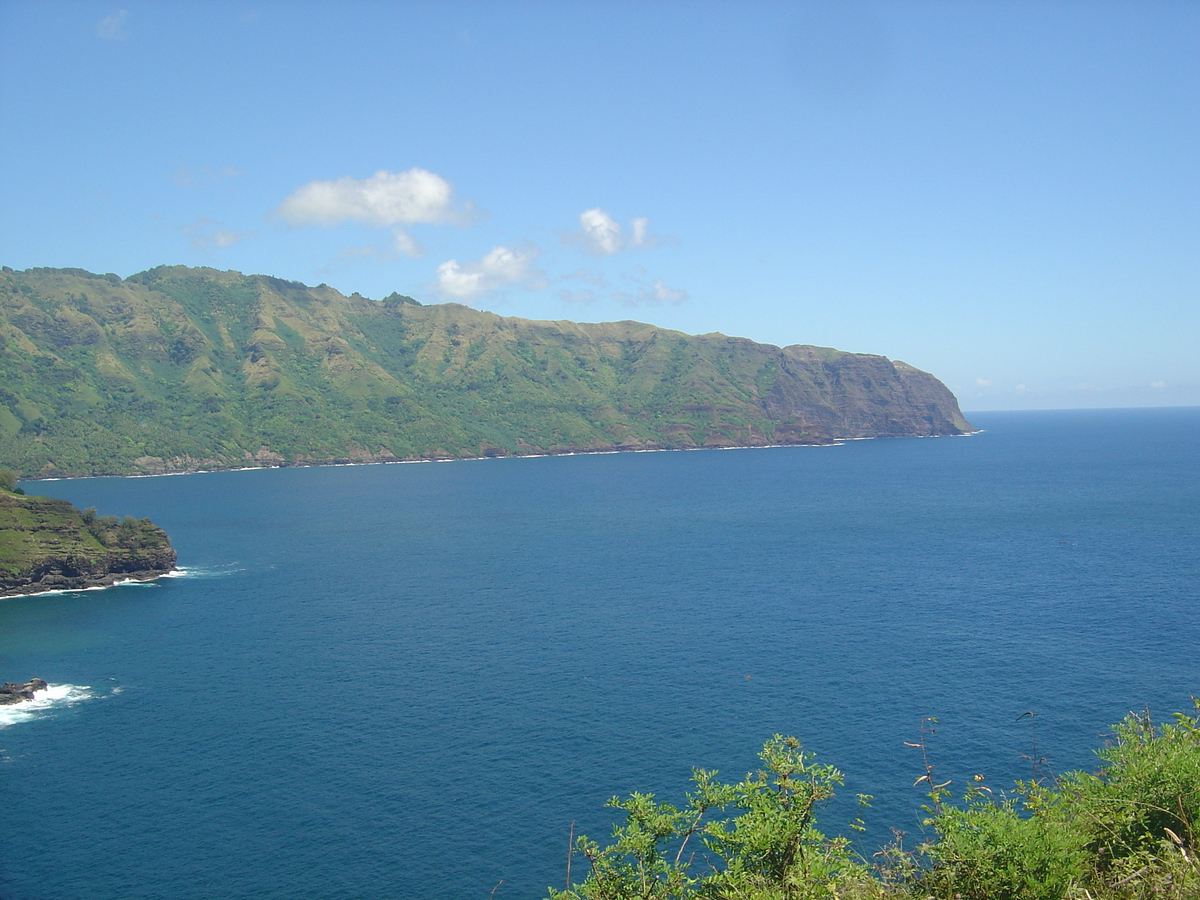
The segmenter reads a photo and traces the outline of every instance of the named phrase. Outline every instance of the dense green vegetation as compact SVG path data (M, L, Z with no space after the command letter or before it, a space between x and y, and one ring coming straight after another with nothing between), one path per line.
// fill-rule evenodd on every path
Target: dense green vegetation
M97 515L94 509L77 510L66 501L25 495L13 485L10 471L0 471L0 597L56 588L77 588L111 583L122 578L146 578L172 570L176 557L164 532L147 519Z
M625 815L607 847L581 836L574 849L584 863L585 878L564 891L550 889L550 900L797 900L847 898L969 900L1182 900L1200 897L1200 701L1193 697L1193 715L1177 714L1172 724L1155 725L1148 714L1132 714L1113 728L1113 740L1097 753L1103 767L1095 774L1076 772L1019 782L1007 794L996 794L977 775L958 802L952 802L949 782L938 782L928 761L920 780L928 789L924 840L909 850L898 840L868 860L856 854L847 837L828 837L816 827L816 812L842 782L841 773L806 754L794 738L772 737L760 754L764 768L735 784L720 783L715 772L693 770L695 788L679 808L642 793L609 801Z
M928 373L879 357L804 346L779 348L721 335L692 336L633 322L586 325L505 318L454 304L424 306L396 293L380 302L270 277L183 267L161 267L124 279L72 269L10 270L0 271L0 460L24 477L186 471L248 465L482 456L605 449L672 448L826 442L839 437L960 433L969 429L949 391Z

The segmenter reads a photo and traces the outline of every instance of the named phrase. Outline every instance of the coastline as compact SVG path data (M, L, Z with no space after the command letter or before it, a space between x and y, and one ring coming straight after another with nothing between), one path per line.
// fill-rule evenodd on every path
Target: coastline
M176 567L168 571L158 572L121 573L120 578L94 578L77 585L48 587L42 584L29 584L16 589L0 589L0 600L14 599L18 598L101 590L131 584L149 584L161 578L172 577L179 577L186 574L185 570Z
M286 461L260 465L221 465L182 467L156 472L101 473L75 474L22 478L20 484L98 478L151 478L225 472L270 470L290 468L341 467L438 463L473 462L500 459L525 459L632 453L650 453L838 447L853 441L861 441L918 438L945 438L968 437L983 433L984 428L952 434L916 434L837 437L826 440L810 442L736 444L693 447L610 447L522 453L490 453L460 456L433 456L402 458L380 455L357 459L340 457L323 460Z

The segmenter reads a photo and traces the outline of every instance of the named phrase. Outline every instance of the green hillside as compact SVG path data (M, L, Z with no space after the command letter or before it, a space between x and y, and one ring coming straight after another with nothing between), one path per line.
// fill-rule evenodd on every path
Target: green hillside
M0 460L26 477L200 470L233 466L503 455L612 449L680 448L826 442L843 437L955 434L970 430L950 392L932 376L887 358L805 346L780 348L717 334L692 336L635 322L584 324L506 318L455 304L425 306L395 293L381 302L266 276L162 266L124 279L72 269L34 269L18 272L0 271Z

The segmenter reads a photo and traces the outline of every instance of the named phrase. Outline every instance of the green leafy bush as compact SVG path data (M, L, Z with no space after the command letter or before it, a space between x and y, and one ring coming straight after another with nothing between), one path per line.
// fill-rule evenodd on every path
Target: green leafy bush
M1042 815L1020 816L1015 799L996 801L975 796L965 808L947 808L933 820L937 838L922 847L932 865L919 880L922 889L935 897L960 898L964 900L1044 900L1067 897L1071 889L1082 882L1087 860L1082 834L1052 817Z
M11 469L5 468L0 470L0 489L12 493L24 494L17 486L17 474Z
M575 846L590 865L585 882L565 891L549 890L551 900L671 900L688 897L757 900L796 900L838 896L835 889L838 884L867 884L867 868L852 856L845 838L829 839L815 828L815 810L834 795L834 788L842 783L842 774L832 766L815 764L795 738L776 735L766 743L760 755L764 768L732 786L716 781L716 772L693 769L694 788L683 809L655 801L652 794L632 794L627 799L613 798L607 805L625 812L625 823L614 828L614 841L605 848L582 836ZM731 808L741 813L730 818L705 821L707 814ZM701 860L688 850L693 838L699 838Z
M1114 897L1200 897L1200 866L1196 857L1200 832L1200 701L1193 697L1194 715L1176 714L1174 724L1154 725L1148 712L1130 715L1114 728L1115 741L1096 753L1105 765L1097 774L1072 773L1063 779L1055 804L1069 816L1072 823L1084 834L1091 865L1090 883L1111 888Z
M815 814L842 783L842 774L832 766L816 764L795 738L775 736L762 749L763 768L735 784L721 784L713 771L693 770L694 790L681 810L646 793L608 801L626 816L605 848L583 836L575 846L589 864L585 880L563 891L549 890L550 900L808 900L819 898L932 900L1200 900L1200 700L1193 698L1193 715L1176 714L1174 723L1155 726L1148 714L1132 714L1114 728L1114 742L1097 752L1103 767L1095 774L1072 772L1059 779L1017 782L1011 795L996 797L977 775L960 804L949 802L948 782L936 783L927 755L920 782L928 783L928 838L913 851L904 851L900 840L876 854L877 864L869 868L844 837L828 838L816 828Z

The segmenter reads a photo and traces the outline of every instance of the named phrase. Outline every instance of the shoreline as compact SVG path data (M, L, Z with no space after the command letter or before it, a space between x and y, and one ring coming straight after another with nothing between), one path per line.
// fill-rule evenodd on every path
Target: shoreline
M132 584L149 584L161 578L172 577L179 577L186 574L185 570L176 567L168 571L153 574L145 573L123 574L123 576L114 580L98 579L91 583L68 587L48 587L38 584L24 586L33 590L0 591L0 601L28 597L42 596L54 594L80 593L90 591L104 590L114 587Z
M157 472L58 475L43 477L22 478L19 483L53 482L97 478L152 478L213 473L323 467L349 467L373 465L397 465L439 463L472 462L506 459L520 459L621 454L626 453L658 453L679 452L841 447L852 441L887 440L891 439L968 437L983 433L984 429L952 434L923 434L881 435L833 438L827 441L806 443L750 444L734 444L729 446L620 448L614 447L569 450L557 452L486 454L473 456L398 458L391 457L367 458L358 460L338 459L275 463L260 465L236 465L186 468Z

